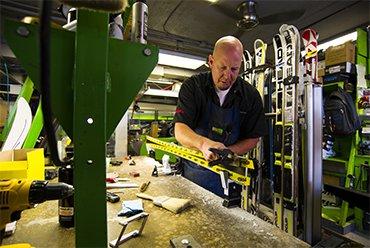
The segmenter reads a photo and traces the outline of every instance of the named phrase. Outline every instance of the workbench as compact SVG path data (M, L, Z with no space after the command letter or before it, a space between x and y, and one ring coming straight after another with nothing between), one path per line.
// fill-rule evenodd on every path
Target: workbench
M131 181L140 184L149 180L151 181L146 193L153 196L164 195L175 197L192 199L192 206L179 214L175 214L164 209L154 206L151 201L143 200L145 212L149 213L149 217L141 236L131 239L120 247L169 247L170 239L187 234L191 235L203 247L251 247L255 248L262 247L309 247L309 245L272 225L254 216L239 208L226 208L222 206L222 198L215 195L182 177L173 175L167 176L152 177L151 173L156 162L151 158L145 157L134 157L135 165L131 166L124 160L122 165L109 167L109 171L117 171L121 177L129 177L129 173L135 171L140 172L140 177L130 177ZM28 243L35 247L74 247L74 228L65 229L59 226L58 219L58 204L56 200L39 204L36 208L24 211L21 218L18 222L15 234L3 240L3 244ZM120 203L107 203L108 235L108 242L117 238L122 227L118 222L123 218L116 215L121 209L121 200L128 200L137 199L135 195L139 189L110 190L113 192L122 191L125 193L117 193L121 198ZM126 232L140 227L141 221L130 223Z

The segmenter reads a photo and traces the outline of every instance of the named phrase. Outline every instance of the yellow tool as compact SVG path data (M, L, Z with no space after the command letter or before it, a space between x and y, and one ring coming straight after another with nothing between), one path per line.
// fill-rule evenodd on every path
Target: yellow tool
M32 208L36 204L49 200L55 200L65 198L73 195L74 191L73 187L64 183L49 183L48 181L38 180L16 179L12 179L10 180L0 181L0 232L4 230L6 224L20 219L21 212L26 209ZM0 244L1 242L1 234L0 236Z
M147 146L153 149L158 149L178 156L186 159L195 163L216 173L221 174L222 172L226 172L229 179L237 183L245 186L249 186L250 182L250 178L246 174L246 169L254 169L253 161L245 159L241 164L240 162L238 167L232 166L226 166L221 164L217 165L210 164L207 160L205 160L203 155L200 151L176 145L177 144L170 143L148 136L146 136L147 141L153 142L151 143L147 143Z

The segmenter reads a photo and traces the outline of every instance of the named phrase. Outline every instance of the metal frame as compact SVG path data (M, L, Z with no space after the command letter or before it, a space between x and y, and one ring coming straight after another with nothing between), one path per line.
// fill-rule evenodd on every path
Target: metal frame
M135 237L140 236L144 228L149 215L148 213L144 212L143 212L136 215L130 217L120 222L119 224L123 226L119 235L118 238L109 242L109 246L115 248L119 247L122 244L130 239ZM124 235L124 231L125 231L129 223L136 220L140 220L143 219L142 222L141 226L139 230L134 230Z
M74 164L76 247L107 247L107 220L106 216L105 183L105 143L107 139L114 130L139 90L157 63L159 49L155 46L123 41L108 37L108 14L86 10L78 10L78 24L76 33L66 30L51 28L51 105L53 113L69 136L73 138L75 151ZM38 27L33 24L27 24L8 20L4 20L4 34L8 43L37 88L39 89L39 64Z
M321 240L321 210L322 202L321 204L322 181L322 89L321 85L317 85L312 83L307 83L305 86L305 117L306 121L305 146L304 180L305 192L304 207L304 218L305 222L304 229L304 240L308 243L313 245L317 243Z

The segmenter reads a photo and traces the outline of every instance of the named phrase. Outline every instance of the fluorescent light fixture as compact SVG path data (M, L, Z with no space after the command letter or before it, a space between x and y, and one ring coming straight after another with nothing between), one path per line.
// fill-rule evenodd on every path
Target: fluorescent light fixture
M346 35L339 37L324 43L318 45L318 50L322 50L321 49L325 50L329 47L332 46L336 46L344 43L348 41L358 40L357 39L357 31L350 33Z
M158 64L182 68L190 69L195 70L206 62L204 58L199 57L187 54L181 53L165 50L160 49L159 54Z
M205 0L213 4L219 1L220 0Z
M151 89L149 87L149 89L145 91L144 95L159 96L174 97L178 97L179 92L177 91L167 90Z

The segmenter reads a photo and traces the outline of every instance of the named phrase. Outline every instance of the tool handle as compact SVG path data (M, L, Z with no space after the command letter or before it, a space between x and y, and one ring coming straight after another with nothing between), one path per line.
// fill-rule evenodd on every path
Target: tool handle
M140 198L151 200L153 201L154 197L144 193L137 193L136 196Z

